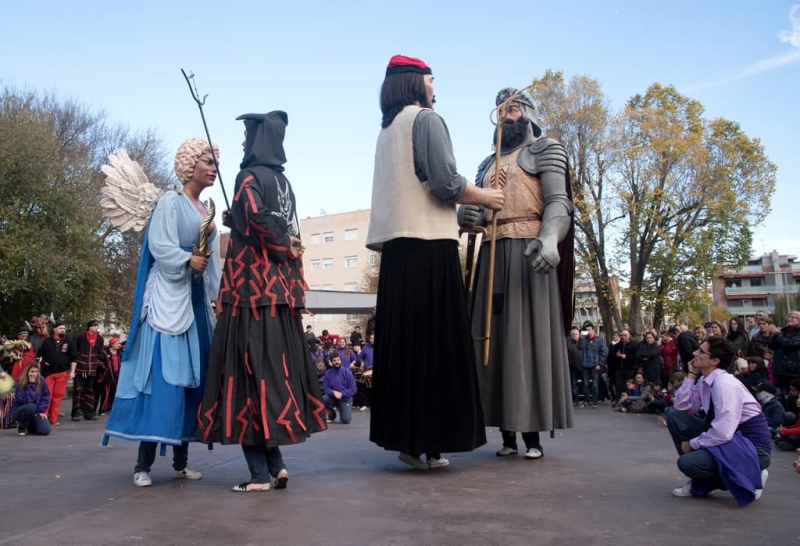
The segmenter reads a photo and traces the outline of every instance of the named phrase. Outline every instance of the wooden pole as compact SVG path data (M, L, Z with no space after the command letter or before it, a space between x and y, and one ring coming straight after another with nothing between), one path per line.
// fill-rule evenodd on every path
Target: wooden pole
M497 223L497 211L493 211L492 216L488 279L486 316L484 346L484 358L483 365L488 366L490 354L491 342L493 295L495 264ZM525 92L532 88L534 84L519 90L496 107L497 115L497 125L495 149L494 175L490 185L495 188L499 180L502 134L502 128L507 116L508 105L519 98Z
M484 356L483 365L488 366L490 354L491 340L493 301L493 292L496 248L497 216L497 211L493 211L492 216L489 261L486 315L484 347ZM491 181L492 189L497 186L499 179L502 136L502 131L506 113L506 108L505 106L508 101L504 101L498 108L495 154L494 175Z

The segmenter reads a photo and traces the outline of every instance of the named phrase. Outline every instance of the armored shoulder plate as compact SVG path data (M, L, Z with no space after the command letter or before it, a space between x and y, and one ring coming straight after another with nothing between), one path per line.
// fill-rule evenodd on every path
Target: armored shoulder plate
M566 151L563 145L559 142L550 138L540 138L528 145L518 156L518 165L530 174L536 176L544 172L555 172L566 176L568 165L568 160Z
M491 154L482 161L478 168L475 183L477 187L482 187L483 181L487 170L493 163L495 158L495 154Z

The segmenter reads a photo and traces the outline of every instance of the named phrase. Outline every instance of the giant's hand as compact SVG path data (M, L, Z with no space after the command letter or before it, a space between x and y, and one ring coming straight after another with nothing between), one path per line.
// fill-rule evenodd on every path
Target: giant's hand
M556 242L537 238L532 241L527 247L524 253L525 257L530 259L531 265L535 272L542 274L548 273L558 266L560 259Z
M193 270L198 273L203 273L208 265L208 258L202 257L203 256L192 255L189 261L189 267Z
M461 228L470 229L478 225L483 226L486 222L482 206L467 204L469 205L463 205L458 208L457 217L458 224Z

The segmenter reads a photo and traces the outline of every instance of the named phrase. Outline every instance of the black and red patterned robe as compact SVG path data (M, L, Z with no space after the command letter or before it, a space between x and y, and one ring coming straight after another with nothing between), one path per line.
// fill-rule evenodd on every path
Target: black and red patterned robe
M283 172L285 157L282 144L287 120L284 112L272 112L265 115L243 115L247 129L245 156L236 183L231 211L231 236L224 266L218 303L221 309L211 348L207 382L199 416L199 440L231 444L275 446L296 443L326 428L324 410L314 365L308 352L300 314L304 308L306 284L303 277L302 259L293 259L289 253L291 238L300 238L293 191Z

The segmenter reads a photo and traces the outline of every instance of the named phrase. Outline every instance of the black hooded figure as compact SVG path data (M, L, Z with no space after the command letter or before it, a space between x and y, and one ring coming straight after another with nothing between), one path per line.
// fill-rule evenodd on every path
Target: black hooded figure
M325 412L315 368L306 346L300 313L304 306L305 283L299 249L300 236L293 191L283 172L286 161L283 144L288 119L286 112L275 111L265 114L245 114L236 119L244 121L246 129L244 157L236 183L231 212L231 236L224 266L218 303L221 307L211 349L206 389L199 415L199 440L241 445L251 473L250 481L234 486L234 492L264 491L270 487L270 476L275 477L275 488L286 488L288 475L278 446L303 442L309 435L326 429Z

